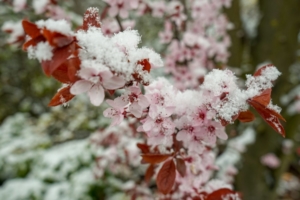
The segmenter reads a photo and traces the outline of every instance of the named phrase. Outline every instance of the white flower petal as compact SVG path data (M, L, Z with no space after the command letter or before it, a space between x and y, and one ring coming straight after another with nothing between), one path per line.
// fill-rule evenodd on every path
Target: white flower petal
M103 102L105 95L103 87L99 84L97 84L93 86L92 87L89 91L88 94L90 98L91 103L96 106L98 106Z
M126 81L122 78L117 76L115 76L109 79L104 79L104 78L103 76L104 81L103 79L103 86L107 89L112 90L120 88L124 86L125 82Z
M142 108L135 102L133 103L129 106L130 113L131 112L136 118L140 118L142 115Z
M80 80L76 82L74 83L76 84L73 84L70 90L70 93L74 95L76 95L84 93L90 90L93 84L94 83L92 83L89 81L84 80Z

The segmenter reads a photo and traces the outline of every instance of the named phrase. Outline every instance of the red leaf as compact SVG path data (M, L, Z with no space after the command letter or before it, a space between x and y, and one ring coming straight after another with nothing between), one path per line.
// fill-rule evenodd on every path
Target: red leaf
M42 62L42 66L45 74L49 76L50 75L62 64L65 62L72 53L71 48L70 50L70 45L64 47L55 49L53 53L53 56L51 60L43 61Z
M98 14L98 9L92 8L88 8L85 13L83 19L84 19L83 21L83 25L82 29L86 31L88 30L90 26L95 27L101 28L99 27L101 27L99 13Z
M246 122L250 122L254 120L255 118L254 114L248 110L246 111L240 112L238 116L238 118L240 121L245 123Z
M205 199L206 200L219 200L223 199L234 200L234 199L229 197L229 195L234 194L232 195L237 195L237 193L227 188L224 188L217 190L209 194ZM227 198L226 197L227 195Z
M78 57L74 57L72 58L71 58L67 60L68 70L68 74L69 78L72 83L77 81L78 79L79 81L79 76L78 78L77 73L80 68L81 61L80 60Z
M173 159L172 159L165 162L162 167L158 173L156 180L156 182L158 189L161 193L166 194L170 192L171 191L175 181L176 175L176 168Z
M279 120L280 119L284 121L286 120L280 115L280 114L275 111L270 109L256 101L251 99L249 99L248 102L260 115L275 131L279 133L284 137L285 137L285 131Z
M40 42L45 41L45 39L41 34L40 36L36 37L32 39L31 39L23 44L23 50L26 51L29 46L35 46Z
M48 105L49 106L55 106L60 105L69 101L74 97L74 95L70 93L70 86L71 88L70 84L69 86L63 88L56 93L54 97L53 97Z
M171 154L143 154L141 155L143 159L142 160L143 163L147 163L156 164L164 161L171 156L173 155Z
M155 171L155 166L152 164L150 164L146 171L145 176L144 178L146 183L149 183L151 179L155 172L154 169Z
M255 72L253 76L260 76L263 70L267 68L268 67L272 67L275 65L271 64L269 64L260 68Z
M151 68L151 64L150 64L148 59L144 59L142 60L137 62L137 64L139 64L143 66L143 71L147 71L150 72Z
M61 65L52 73L52 75L53 77L62 83L70 84L71 82L68 75L68 67L65 63Z
M150 146L146 145L148 144L137 143L137 147L141 150L143 154L146 154L150 152Z
M271 88L264 90L262 93L257 96L256 96L251 99L265 106L268 106L269 102L270 104L271 97L271 93L272 89Z
M31 21L26 20L22 20L22 25L24 30L26 34L30 36L32 39L37 37L41 35L40 29L38 28L36 24L29 22Z
M184 148L183 143L184 142L180 141L177 140L175 135L173 135L173 148L175 151L176 152L180 151L181 148Z
M51 46L56 47L62 47L70 44L73 40L73 38L71 37L69 37L57 32L53 32L46 29L45 30L44 28L43 33L44 36Z
M186 173L186 165L184 160L180 158L177 158L176 161L177 165L176 166L177 170L180 174L183 178L184 177Z

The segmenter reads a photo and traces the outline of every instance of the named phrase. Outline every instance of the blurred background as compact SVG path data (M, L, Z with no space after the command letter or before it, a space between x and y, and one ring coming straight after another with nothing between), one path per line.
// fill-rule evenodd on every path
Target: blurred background
M110 122L101 115L106 106L93 107L85 96L75 98L68 106L48 107L47 104L60 86L57 81L45 76L37 60L30 60L20 45L7 45L9 35L3 26L7 21L17 21L24 18L34 21L45 18L45 14L37 12L29 6L25 9L19 11L13 6L13 2L1 0L0 5L0 25L3 31L0 32L0 143L0 199L6 200L45 199L49 200L104 199L112 198L121 199L126 197L111 195L117 194L128 180L132 179L132 173L128 172L134 170L137 177L143 175L145 169L139 169L137 165L127 166L123 163L115 160L106 160L106 166L117 166L121 168L122 173L113 173L108 170L101 171L97 170L98 159L102 159L109 152L114 150L105 144L104 136L113 137L112 132L121 131L128 132L124 137L130 136L130 127L125 126L108 131L104 129ZM259 117L251 124L234 124L227 127L227 133L233 139L249 127L257 133L253 142L249 142L235 166L238 170L233 183L235 190L242 192L245 200L300 199L300 33L300 0L232 0L231 7L222 9L233 26L228 32L231 39L230 56L226 65L237 73L242 80L246 74L252 74L260 64L272 63L283 73L275 84L272 94L273 103L282 107L282 114L287 121L283 124L286 131L286 139L276 133ZM134 28L138 30L142 36L142 45L150 46L161 53L166 49L157 42L158 28L163 26L164 21L144 15L135 18L136 24ZM91 6L99 7L100 13L106 6L104 2L93 0L86 1L74 0L57 1L71 19L74 25L80 25L84 11ZM126 142L121 144L120 149L131 148L131 144ZM219 147L224 150L229 147L224 144ZM97 179L97 175L103 177L104 173L106 178ZM263 162L263 158L271 161ZM19 192L14 192L17 187ZM143 27L152 27L147 29Z

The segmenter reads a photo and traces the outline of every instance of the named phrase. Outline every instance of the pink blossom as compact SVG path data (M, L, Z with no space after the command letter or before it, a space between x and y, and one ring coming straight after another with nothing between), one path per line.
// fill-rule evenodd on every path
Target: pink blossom
M189 151L193 151L198 153L202 153L204 146L201 142L201 138L198 136L201 130L201 127L198 125L193 123L190 117L186 116L184 116L175 122L176 126L179 130L179 131L176 136L176 138L178 141L182 141L185 147L189 149Z
M202 125L201 137L203 141L207 143L212 145L216 143L216 139L217 137L221 139L226 140L228 137L226 133L225 132L224 128L219 122L213 121L208 121L203 127Z
M113 17L117 16L118 14L123 18L127 18L129 14L128 13L129 10L131 9L135 9L137 8L139 4L138 0L105 0L110 6L109 11L108 11L110 16Z
M261 162L262 164L271 168L276 168L280 165L280 161L276 155L272 153L269 153L261 157Z
M105 95L104 89L114 90L124 86L125 82L123 78L116 76L115 76L108 70L98 70L94 68L83 68L79 71L78 75L83 79L76 82L75 83L71 88L70 92L75 95L81 94L87 92L89 96L90 100L93 105L98 106L103 102Z
M171 41L173 37L172 25L170 21L167 20L165 23L165 28L163 32L159 32L159 35L161 43L163 43L163 44L171 42Z
M110 100L106 100L106 102L113 108L107 108L103 113L104 116L113 119L113 123L112 121L111 126L117 125L121 123L123 121L124 117L125 107L127 104L127 103L123 101L121 97L117 97L119 98L114 99L114 101Z
M155 111L149 111L149 114L146 119L142 120L143 126L139 127L138 131L143 131L147 133L148 138L151 145L158 145L162 144L166 146L170 146L173 144L172 137L171 137L175 130L175 126L173 122L170 117L172 113L165 110L161 110L157 112Z
M152 2L151 1L150 6L152 9L152 16L155 17L163 17L163 16L165 13L166 6L164 1L154 1L156 2Z

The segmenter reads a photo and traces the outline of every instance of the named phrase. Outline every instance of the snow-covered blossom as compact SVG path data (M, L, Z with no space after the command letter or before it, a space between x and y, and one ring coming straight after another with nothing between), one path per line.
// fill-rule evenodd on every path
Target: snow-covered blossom
M104 89L113 90L117 89L124 86L125 82L123 78L122 77L114 76L109 70L104 68L101 70L102 69L88 68L83 68L79 71L78 75L82 78L82 80L78 80L71 88L70 92L75 95L81 94L87 92L89 96L90 100L93 105L98 106L103 102L105 96L105 92Z

